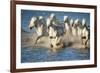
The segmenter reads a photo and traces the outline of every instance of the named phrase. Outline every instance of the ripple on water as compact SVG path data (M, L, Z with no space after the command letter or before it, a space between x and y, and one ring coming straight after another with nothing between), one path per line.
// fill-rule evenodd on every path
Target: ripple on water
M78 60L86 60L90 58L90 53L89 49L82 49L84 50L70 48L66 48L58 52L54 53L52 53L48 52L48 49L40 48L22 48L21 51L21 61L22 63L33 62L42 62L57 61L63 61Z

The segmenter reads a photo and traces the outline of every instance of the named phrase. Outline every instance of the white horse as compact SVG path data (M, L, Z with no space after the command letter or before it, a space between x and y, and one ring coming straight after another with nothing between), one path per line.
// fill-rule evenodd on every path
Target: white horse
M48 18L47 17L47 22L46 23L48 28L50 25L58 25L59 23L58 19L57 19L55 14L53 13L52 12Z
M56 51L57 48L62 48L63 46L63 42L62 44L61 38L62 37L58 36L58 30L51 26L49 28L49 35L50 39L49 40L51 41L49 41L52 51Z
M89 38L89 32L86 26L86 20L84 18L82 21L83 30L82 31L82 43L84 49L85 47L86 49L87 45Z
M49 18L47 19L47 23L48 31L50 39L50 44L51 48L56 48L61 47L61 38L60 38L64 33L64 29L63 28L59 23L59 22L56 17L55 14L50 14Z
M39 39L45 35L46 31L44 30L46 30L46 26L45 21L43 17L44 16L35 17L33 16L30 21L29 26L30 30L31 29L34 27L35 27L37 35L38 35L36 40L35 43L36 44Z
M72 27L74 23L74 21L71 17L70 22L70 27Z
M82 24L79 19L76 19L76 24L77 28L76 26L77 34L78 38L81 39L82 29Z
M30 21L29 24L28 28L29 27L31 29L36 26L35 22L37 21L37 17L35 17L33 16Z
M68 16L64 16L64 20L65 30L66 34L68 34L69 35L71 30L70 25L69 17Z
M53 41L54 37L55 39L57 35L57 31L55 30L51 27L49 27L49 36L50 40L49 38L50 41L49 42L51 47L53 48L55 44L55 41Z
M72 29L72 34L73 36L77 36L77 24L79 20L77 19L76 19L73 24Z
M73 30L72 26L73 28L74 20L72 19L70 19L70 34L73 35L72 32L72 28Z
M57 30L57 34L61 35L64 34L64 28L63 23L59 23L61 22L57 19L55 14L54 13L50 14L50 15L47 19L47 26L49 31L49 27L51 27Z

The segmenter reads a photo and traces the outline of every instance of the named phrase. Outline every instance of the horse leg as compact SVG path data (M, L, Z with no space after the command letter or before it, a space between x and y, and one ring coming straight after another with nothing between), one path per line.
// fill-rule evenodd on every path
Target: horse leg
M84 41L82 37L81 38L81 43L83 46L83 41Z
M54 38L50 37L49 36L50 46L52 48L53 48L52 39Z
M83 48L86 49L87 47L88 39L84 39L83 44Z
M88 39L87 39L85 43L86 48L87 47Z
M50 47L53 48L53 46L54 45L50 44Z
M42 36L42 35L40 36L38 36L35 42L36 45L38 41Z
M82 48L85 48L85 40L82 36L82 42L81 40L82 46Z

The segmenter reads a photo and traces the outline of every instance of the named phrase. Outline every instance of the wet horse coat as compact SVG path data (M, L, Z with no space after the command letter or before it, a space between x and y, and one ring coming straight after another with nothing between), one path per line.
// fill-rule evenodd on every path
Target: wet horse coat
M36 40L35 43L36 44L40 38L46 35L46 22L42 16L38 17L32 17L30 22L29 27L31 30L34 26L35 27L37 35L38 35Z

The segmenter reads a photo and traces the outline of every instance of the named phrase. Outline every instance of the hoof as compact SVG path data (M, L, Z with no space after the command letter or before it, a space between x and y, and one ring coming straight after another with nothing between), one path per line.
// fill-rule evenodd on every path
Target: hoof
M52 49L53 47L52 43L51 45L50 45Z
M82 48L85 49L88 47L84 45L83 46L82 44Z

